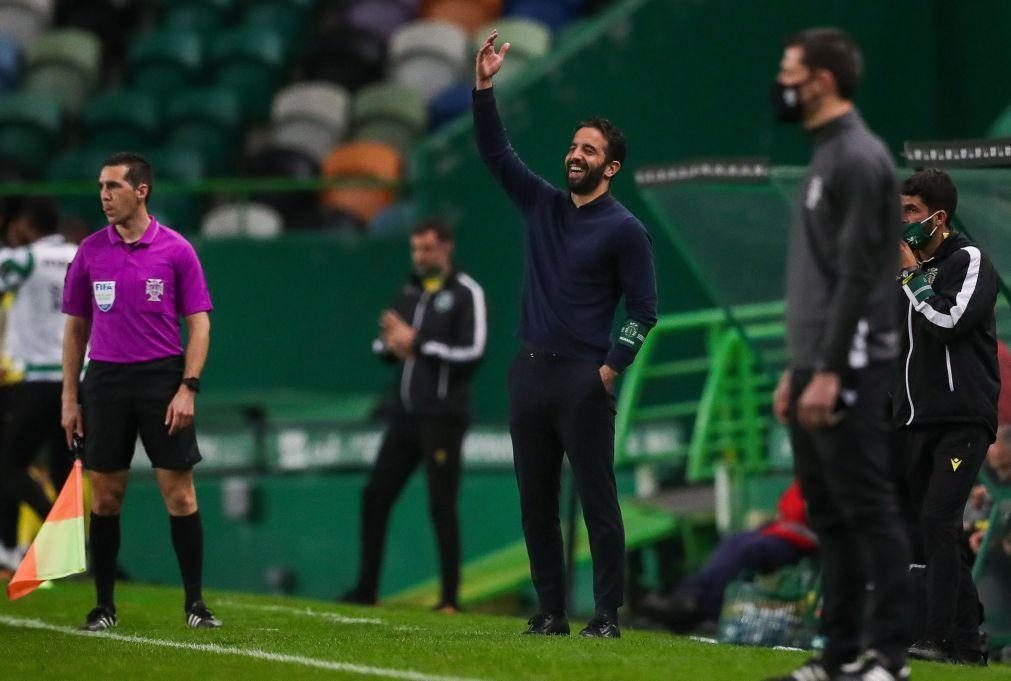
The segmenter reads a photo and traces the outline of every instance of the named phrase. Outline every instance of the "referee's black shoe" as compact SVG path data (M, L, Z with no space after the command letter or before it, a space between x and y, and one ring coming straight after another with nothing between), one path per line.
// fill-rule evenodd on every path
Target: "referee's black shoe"
M931 639L923 639L916 642L908 648L908 655L912 659L943 663L949 662L952 656L952 647L948 642Z
M117 620L115 610L104 606L97 606L90 611L86 617L85 623L80 626L81 630L93 632L103 631L116 626Z
M186 610L186 623L189 628L217 628L221 627L223 623L212 614L203 601L196 601L189 606Z
M616 616L597 613L580 632L580 636L591 638L620 638L621 635Z
M560 614L544 613L537 613L528 620L528 629L523 633L526 635L553 635L566 636L570 634L570 629L569 624L565 616Z

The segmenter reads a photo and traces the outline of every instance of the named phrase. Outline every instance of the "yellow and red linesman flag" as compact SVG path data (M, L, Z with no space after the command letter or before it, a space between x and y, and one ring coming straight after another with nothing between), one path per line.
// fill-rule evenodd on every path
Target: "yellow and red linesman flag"
M34 541L7 587L8 599L13 600L29 594L45 581L86 571L82 478L82 465L79 459L74 462L73 469Z

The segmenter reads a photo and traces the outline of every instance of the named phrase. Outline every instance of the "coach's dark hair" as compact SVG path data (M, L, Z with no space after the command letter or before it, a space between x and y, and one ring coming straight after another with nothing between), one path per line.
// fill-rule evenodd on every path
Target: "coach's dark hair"
M836 28L810 28L794 34L787 39L786 47L800 47L803 51L803 63L810 69L823 69L829 71L834 77L840 97L851 101L855 93L863 72L863 59L860 49L848 34Z
M131 152L120 152L112 155L105 160L102 167L119 166L127 166L125 178L135 190L140 185L145 183L148 187L147 200L150 200L153 189L154 176L152 168L147 159L139 154Z
M449 224L441 220L435 219L428 219L418 223L412 228L411 232L412 236L421 235L433 231L440 242L454 242L455 238L453 229Z
M934 168L928 168L915 173L904 181L901 188L902 195L919 197L931 213L941 210L946 211L947 217L946 223L948 227L957 207L958 197L957 188L948 174L941 170Z
M35 232L42 235L50 235L57 232L59 225L59 211L56 203L52 198L41 196L31 196L24 199L17 213L18 217L27 220Z
M608 119L600 117L592 117L580 122L576 130L586 127L598 129L607 141L607 147L605 151L605 162L609 163L615 160L624 165L627 152L627 144L625 136L619 128Z

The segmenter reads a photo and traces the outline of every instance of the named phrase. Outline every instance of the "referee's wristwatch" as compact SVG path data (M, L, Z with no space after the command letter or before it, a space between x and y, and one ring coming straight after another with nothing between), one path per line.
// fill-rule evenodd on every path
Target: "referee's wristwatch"
M199 393L200 389L200 382L199 378L194 377L182 378L181 384L194 393Z

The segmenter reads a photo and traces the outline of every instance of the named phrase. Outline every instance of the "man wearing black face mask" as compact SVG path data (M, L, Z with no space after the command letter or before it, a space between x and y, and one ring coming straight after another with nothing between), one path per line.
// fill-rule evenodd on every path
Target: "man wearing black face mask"
M558 512L562 452L569 458L582 505L592 554L596 615L580 633L587 637L619 638L617 612L623 601L624 571L624 532L613 470L615 413L612 393L616 376L630 365L656 319L656 289L650 235L639 221L610 194L610 183L625 161L625 139L608 120L595 118L582 123L575 132L564 160L568 191L559 190L527 168L510 146L495 104L491 80L501 67L509 42L496 52L494 30L477 53L473 112L477 146L486 165L524 215L525 267L520 328L521 350L509 371L510 423L524 534L540 611L530 619L527 634L567 635L563 547ZM624 295L627 318L615 343L609 339L616 307Z
M903 618L907 589L908 548L889 475L888 390L898 349L897 312L894 301L898 214L893 164L885 145L869 131L851 101L863 66L859 50L847 35L835 29L808 29L788 39L771 101L780 120L801 123L815 145L810 168L796 201L792 223L787 276L787 330L788 366L774 394L774 412L789 427L796 472L808 509L809 519L822 547L823 595L822 630L827 640L824 652L784 678L797 681L862 680L887 681L909 678L905 664L907 637ZM865 604L868 581L875 585L869 618Z
M893 390L896 459L905 508L912 530L915 565L926 565L926 618L909 655L922 659L985 665L985 657L979 631L980 618L979 599L960 546L962 513L990 443L995 439L1000 381L994 311L998 292L997 275L988 258L964 235L951 231L951 219L957 204L957 190L947 173L929 168L906 179L901 189L904 240L901 247L899 284L908 333L902 335L904 366Z
M389 424L362 499L360 572L357 585L342 597L342 601L371 605L376 602L389 512L413 471L422 463L426 470L431 514L440 557L442 588L437 610L456 612L459 580L460 547L457 508L463 440L469 424L471 385L476 367L483 355L488 335L484 291L476 281L453 266L454 236L447 225L431 220L415 226L410 239L413 271L392 309L381 312L379 337L373 342L373 351L385 361L398 363L399 369Z

